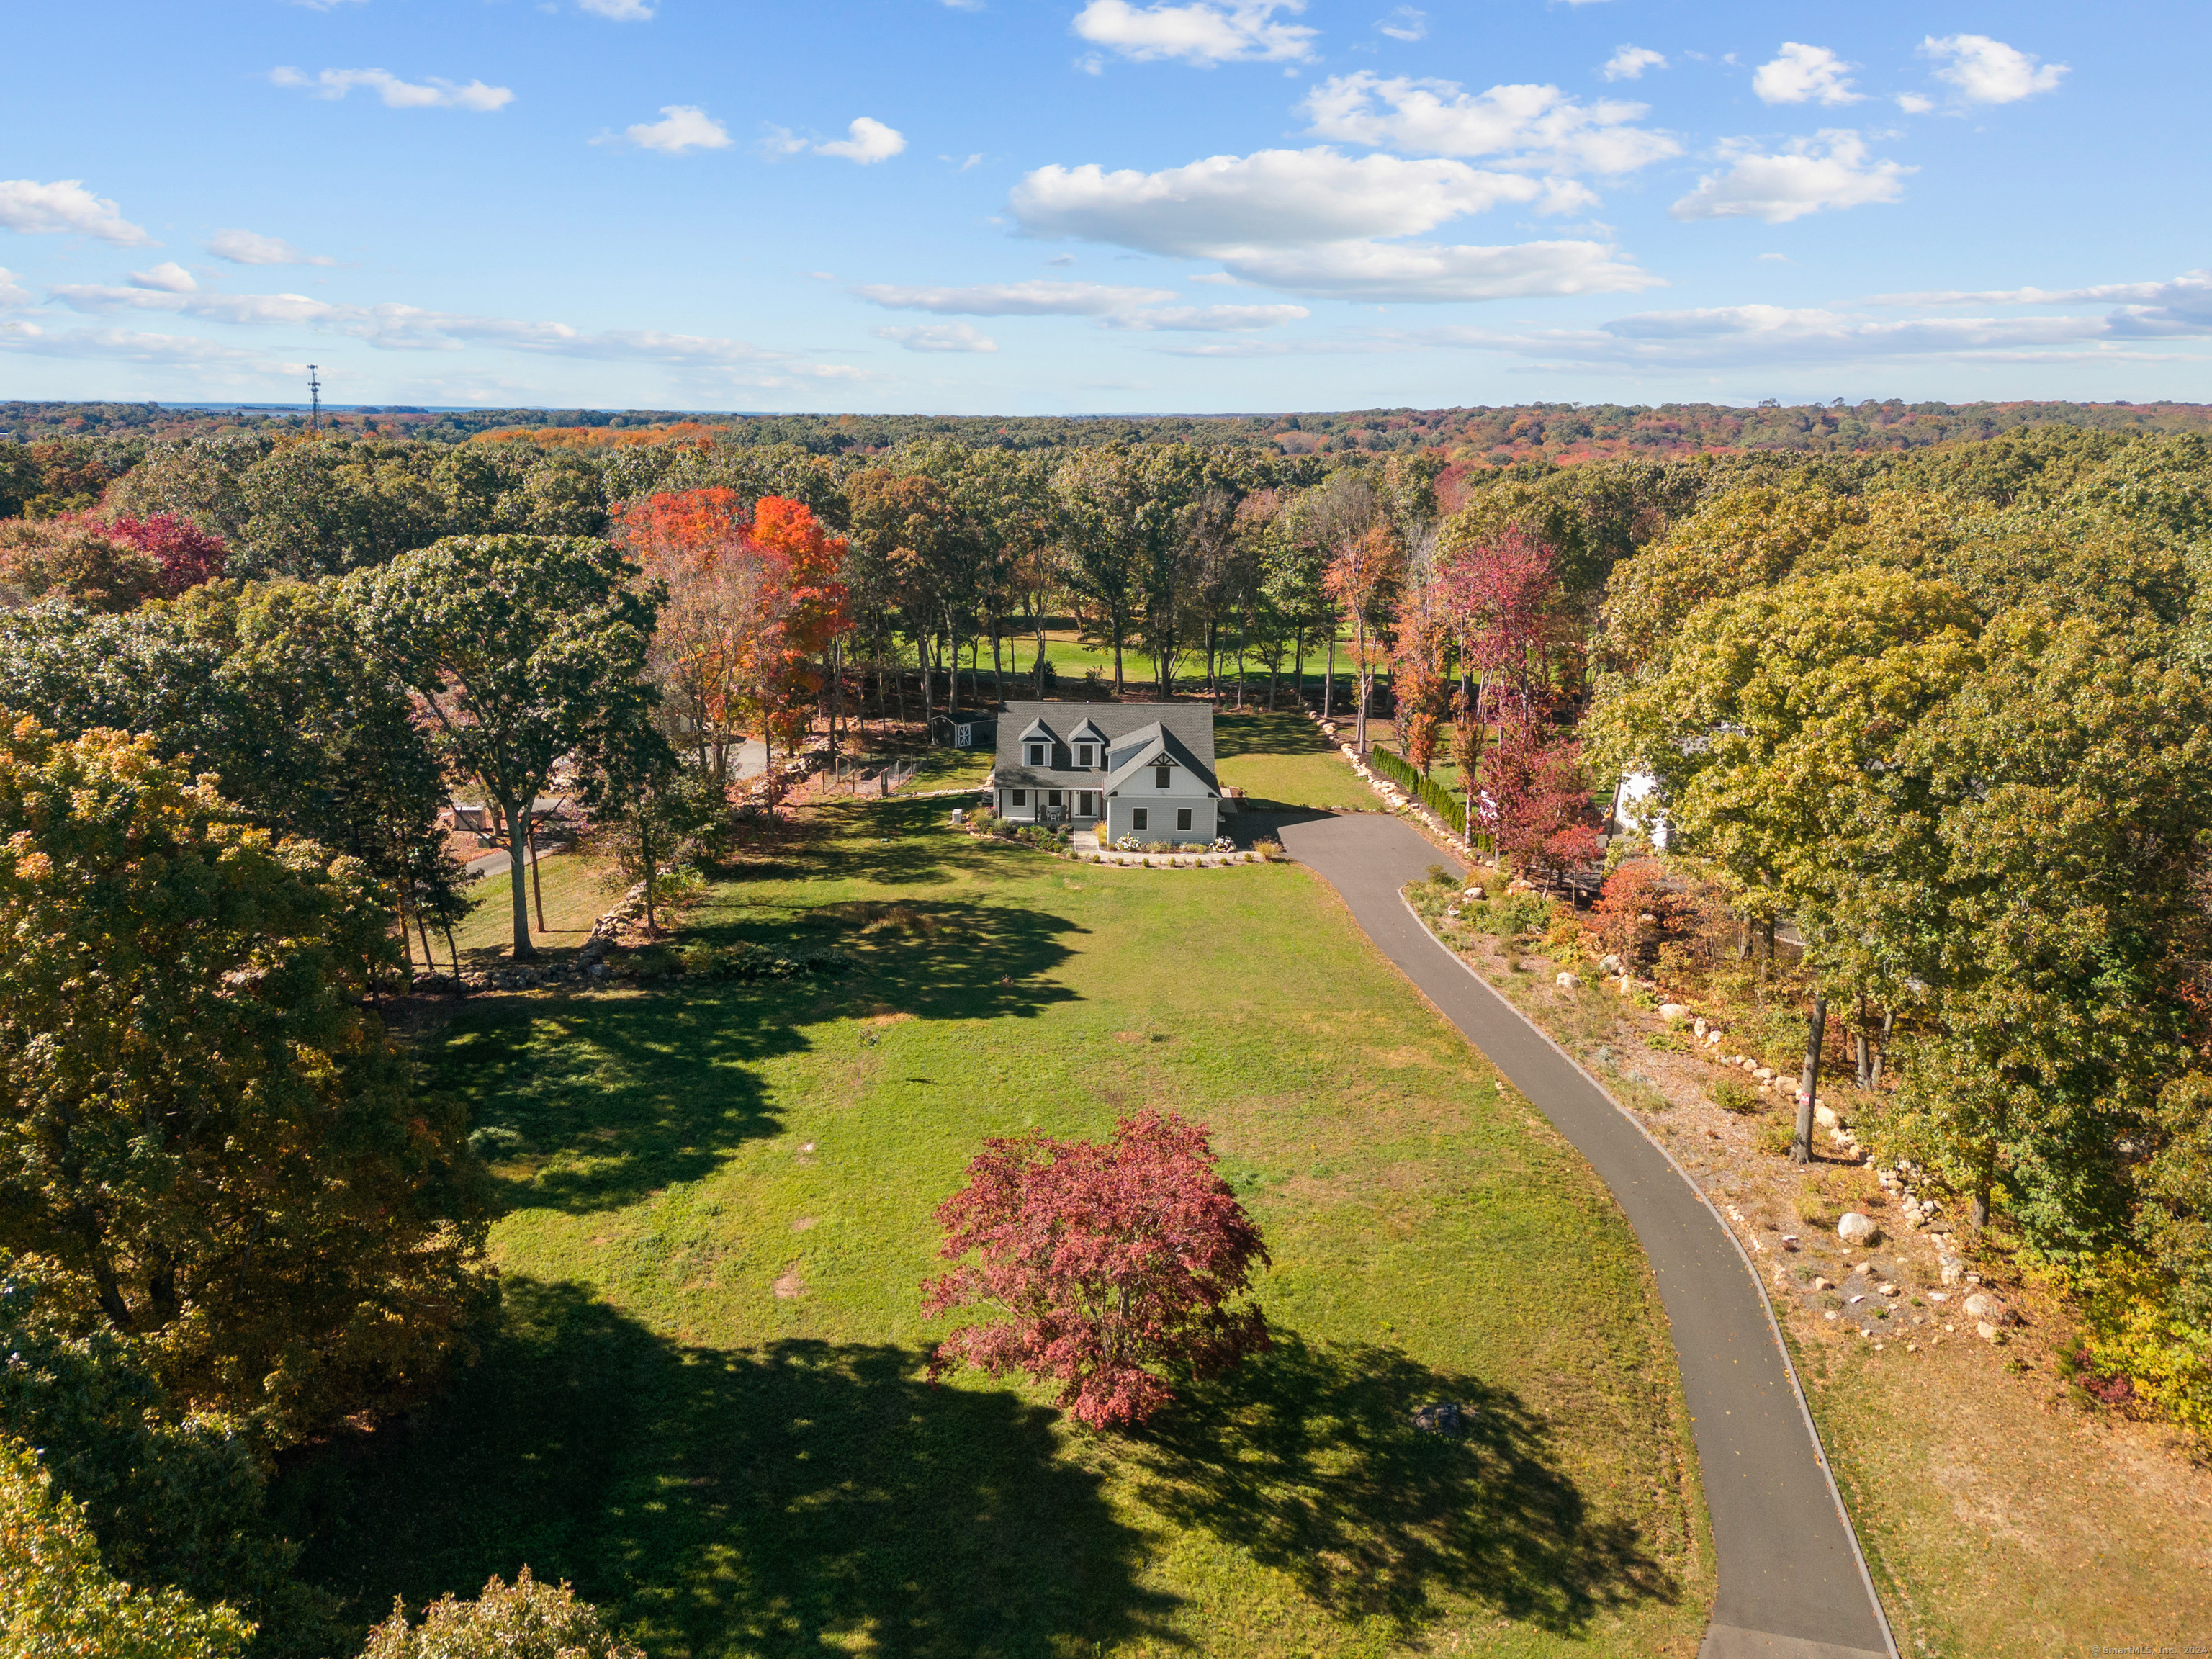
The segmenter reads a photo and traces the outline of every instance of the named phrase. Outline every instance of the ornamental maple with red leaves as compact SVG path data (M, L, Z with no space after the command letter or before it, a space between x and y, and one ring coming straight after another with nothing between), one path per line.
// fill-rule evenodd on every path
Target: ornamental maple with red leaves
M962 1265L922 1286L929 1313L994 1304L1003 1316L959 1329L938 1346L929 1364L931 1378L965 1364L997 1376L1016 1371L1062 1383L1059 1403L1085 1425L1103 1429L1143 1423L1175 1397L1159 1369L1182 1370L1199 1379L1221 1374L1273 1345L1256 1305L1230 1305L1249 1292L1251 1271L1269 1261L1258 1230L1216 1170L1206 1128L1152 1110L1118 1121L1113 1137L1103 1142L1066 1141L1036 1133L991 1140L969 1167L969 1184L939 1206L936 1218L946 1233L939 1255Z

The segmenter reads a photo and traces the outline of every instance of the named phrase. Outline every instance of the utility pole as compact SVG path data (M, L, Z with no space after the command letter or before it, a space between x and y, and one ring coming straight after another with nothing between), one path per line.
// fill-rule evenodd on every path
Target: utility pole
M311 416L311 430L319 431L319 382L318 377L318 365L310 364Z

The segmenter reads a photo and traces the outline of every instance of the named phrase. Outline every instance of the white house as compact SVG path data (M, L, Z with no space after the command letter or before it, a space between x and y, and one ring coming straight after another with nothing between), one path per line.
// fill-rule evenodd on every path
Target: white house
M1094 829L1103 843L1130 836L1146 842L1210 843L1219 833L1220 787L1213 771L1212 708L1210 704L1027 702L1009 704L998 718L996 759L988 783L995 811L1008 821Z

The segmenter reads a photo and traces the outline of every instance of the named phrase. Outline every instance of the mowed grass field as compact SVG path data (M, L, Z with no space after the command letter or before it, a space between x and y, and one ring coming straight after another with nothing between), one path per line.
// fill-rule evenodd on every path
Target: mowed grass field
M422 1083L464 1099L496 1153L505 1322L450 1391L404 1420L323 1449L287 1474L283 1518L310 1545L302 1568L372 1616L520 1569L575 1582L659 1659L745 1656L1693 1654L1711 1603L1711 1553L1663 1315L1632 1234L1588 1168L1369 947L1328 888L1293 865L1168 872L1082 866L947 830L942 801L831 805L690 917L693 935L842 949L860 963L848 978L757 984L677 980L647 990L485 999L424 1042ZM936 1269L933 1212L986 1137L1028 1129L1091 1136L1146 1105L1202 1120L1273 1255L1257 1287L1278 1346L1228 1379L1193 1387L1144 1433L1091 1436L1053 1409L1049 1389L969 1376L930 1386L919 1281ZM1408 1413L1442 1400L1475 1409L1463 1438L1420 1433Z

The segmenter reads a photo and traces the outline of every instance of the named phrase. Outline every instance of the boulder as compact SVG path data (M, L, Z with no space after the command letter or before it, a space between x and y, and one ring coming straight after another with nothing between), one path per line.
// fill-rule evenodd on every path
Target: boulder
M1761 1082L1771 1082L1777 1075L1772 1068L1760 1065L1753 1069L1753 1076Z
M1601 959L1598 964L1603 973L1609 976L1620 975L1625 970L1618 954L1607 954Z
M1703 1016L1694 1018L1692 1024L1692 1031L1698 1039L1705 1038L1709 1029L1708 1023Z
M1873 1244L1879 1239L1879 1229L1870 1218L1863 1213L1851 1212L1842 1216L1838 1224L1838 1237L1846 1244Z
M1985 1321L1978 1322L1976 1328L1978 1335L1986 1342L1996 1343L2000 1340L2002 1334L1999 1328L1996 1324Z
M1578 975L1571 971L1562 971L1557 975L1555 982L1559 988L1565 990L1571 991L1579 988L1582 982Z
M1721 1042L1723 1034L1717 1029L1712 1029L1705 1033L1704 1041L1708 1047L1717 1047Z
M1658 1011L1661 1018L1671 1025L1692 1016L1692 1011L1687 1005L1671 1002L1662 1005Z
M1840 1121L1832 1108L1824 1103L1815 1103L1814 1109L1814 1120L1818 1127L1832 1130L1841 1127Z
M2002 1326L2010 1322L2010 1315L1996 1297L1985 1291L1977 1291L1966 1297L1962 1308L1969 1317Z

